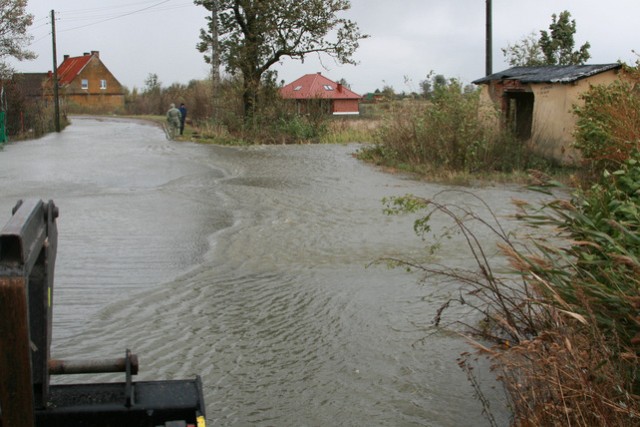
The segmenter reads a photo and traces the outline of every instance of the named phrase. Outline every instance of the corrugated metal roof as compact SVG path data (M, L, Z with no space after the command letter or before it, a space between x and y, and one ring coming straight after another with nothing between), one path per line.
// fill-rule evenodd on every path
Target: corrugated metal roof
M518 80L524 83L568 83L614 69L618 69L623 66L617 62L612 64L583 65L549 66L527 67L515 67L496 73L490 75L472 82L475 84L483 84L499 80Z
M347 88L321 75L320 72L315 74L307 74L280 89L281 96L286 99L314 99L318 98L335 99L359 99L361 96Z
M65 85L71 83L73 80L82 70L93 57L93 55L87 54L79 57L66 58L60 66L59 66L57 71L58 73L59 85Z

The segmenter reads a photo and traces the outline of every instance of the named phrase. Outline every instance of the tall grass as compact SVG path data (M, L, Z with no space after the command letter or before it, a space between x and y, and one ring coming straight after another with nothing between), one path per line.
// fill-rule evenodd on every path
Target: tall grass
M363 150L360 157L371 159L390 165L406 165L410 167L434 172L451 171L472 173L500 171L510 172L528 167L529 155L522 143L509 133L497 126L498 120L497 112L482 107L478 91L470 92L463 92L461 84L454 79L447 85L439 86L429 101L395 103L382 122L378 133L376 146Z
M349 143L353 142L368 143L373 142L377 131L378 120L355 118L340 118L327 121L327 131L320 137L320 142L325 143Z
M507 252L517 272L536 289L542 303L554 309L548 313L548 326L537 333L536 337L515 351L503 352L497 359L510 381L506 381L520 420L537 420L546 425L640 425L640 378L638 370L640 335L640 270L638 236L640 200L638 193L640 186L640 164L633 158L613 174L604 174L602 181L586 191L576 193L570 201L558 200L546 204L541 211L524 206L522 218L532 225L550 227L559 233L552 239L535 239L532 253ZM565 242L561 245L553 242L559 237Z
M640 291L640 156L636 155L615 172L603 175L601 182L584 191L578 191L569 199L552 199L539 207L517 201L518 218L528 226L526 235L506 231L486 203L485 210L490 213L486 219L475 209L447 204L448 194L442 193L429 200L408 196L386 200L388 213L423 212L413 226L418 234L428 237L434 215L445 215L466 240L471 258L476 261L476 270L464 270L397 259L385 261L422 271L432 284L457 282L460 288L459 297L445 302L434 319L434 326L453 327L468 335L479 352L492 359L493 367L508 393L515 425L526 426L556 425L593 426L617 426L640 425ZM479 226L490 231L497 239L500 250L509 262L510 269L505 272L496 267L484 240L478 237ZM483 318L447 319L447 310L455 302L471 307ZM465 354L460 365L467 368L471 354ZM467 200L476 197L467 193Z

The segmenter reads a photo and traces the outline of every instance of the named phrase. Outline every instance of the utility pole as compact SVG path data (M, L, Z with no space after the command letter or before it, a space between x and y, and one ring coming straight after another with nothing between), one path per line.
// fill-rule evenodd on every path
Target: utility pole
M56 42L55 21L55 11L51 9L52 40L53 54L53 85L54 107L54 121L56 133L61 131L60 121L60 117L58 85L57 60Z
M215 92L218 90L220 83L220 47L219 40L218 17L218 0L211 0L211 36L212 54L211 58L212 70L212 78Z
M218 16L219 5L217 0L211 0L210 4L211 10L211 24L210 28L211 34L211 54L212 76L212 100L213 116L215 120L220 120L220 88L221 84L220 71L220 46L219 39Z
M492 0L486 0L486 67L485 72L487 76L492 74Z

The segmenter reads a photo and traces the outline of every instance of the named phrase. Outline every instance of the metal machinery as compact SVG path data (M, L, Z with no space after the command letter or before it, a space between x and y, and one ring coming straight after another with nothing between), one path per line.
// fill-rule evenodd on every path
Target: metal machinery
M133 382L131 376L137 374L138 358L127 350L124 358L112 360L85 361L77 360L54 360L50 358L53 282L57 245L57 232L56 219L59 211L52 201L30 200L19 201L13 210L13 216L0 232L0 427L73 427L77 426L106 427L158 427L204 427L205 409L200 378L184 380ZM50 375L100 372L124 372L125 382L62 385L50 384Z

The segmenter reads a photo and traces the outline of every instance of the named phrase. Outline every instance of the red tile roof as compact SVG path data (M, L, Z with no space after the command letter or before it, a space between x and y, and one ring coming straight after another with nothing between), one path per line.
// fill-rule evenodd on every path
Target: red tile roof
M321 73L315 74L307 74L280 89L281 96L286 99L313 99L317 98L340 99L359 99L362 97L344 86L337 83L321 75Z
M93 55L84 55L78 57L66 58L63 62L58 68L58 73L59 85L65 85L71 83L76 76L82 71L87 64L93 57Z

